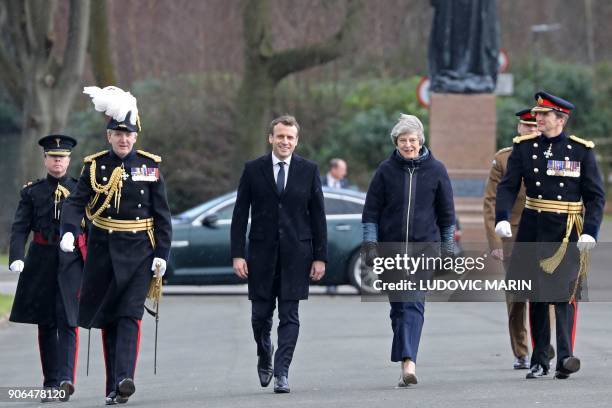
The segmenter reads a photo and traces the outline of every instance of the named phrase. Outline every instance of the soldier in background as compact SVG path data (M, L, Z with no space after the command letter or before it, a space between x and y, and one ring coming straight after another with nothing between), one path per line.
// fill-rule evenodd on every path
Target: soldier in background
M495 202L497 186L506 173L508 157L512 151L512 147L507 147L500 150L495 154L486 187L485 192L483 213L487 238L491 252L492 257L503 262L504 269L507 269L512 249L513 238L500 238L495 233ZM526 369L530 368L529 359L528 334L527 327L527 301L513 301L510 295L506 299L508 315L508 323L511 346L515 359L513 365L513 369ZM520 136L538 134L536 120L530 109L524 109L515 114L518 118L517 131ZM510 220L513 234L516 234L525 202L525 188L522 184L511 211ZM549 349L549 359L553 359L555 355L554 348L550 344ZM551 327L554 328L554 309L551 305Z
M38 339L45 391L41 402L57 401L59 395L66 402L74 391L78 345L78 298L82 275L82 261L79 253L63 254L58 249L60 222L60 217L65 200L75 189L77 180L67 175L71 151L77 143L75 139L62 135L50 135L40 139L38 143L44 149L44 164L47 171L47 177L27 184L23 187L11 231L9 257L9 270L20 274L9 321L38 325ZM79 219L74 232L82 243ZM31 232L32 238L26 257L25 246Z

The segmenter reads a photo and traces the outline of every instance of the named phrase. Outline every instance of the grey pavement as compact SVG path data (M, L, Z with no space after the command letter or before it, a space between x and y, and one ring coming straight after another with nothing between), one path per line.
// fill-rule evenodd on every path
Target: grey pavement
M506 308L504 303L428 303L417 367L419 384L408 389L398 389L399 365L389 361L391 336L387 302L362 303L357 296L313 296L300 306L301 332L290 373L291 395L274 395L271 388L261 389L256 374L256 352L250 329L250 305L245 296L198 296L164 296L161 311L158 375L153 376L153 319L145 316L136 379L137 390L128 406L167 407L375 407L609 407L612 399L612 350L611 303L581 303L575 352L582 360L582 370L567 381L551 379L524 380L525 371L511 370L512 360L506 326ZM41 381L35 326L5 323L0 330L0 386L38 386ZM104 373L99 330L92 331L90 375L85 377L87 331L81 330L77 391L70 403L74 407L103 406ZM0 403L4 406L37 406L32 403Z

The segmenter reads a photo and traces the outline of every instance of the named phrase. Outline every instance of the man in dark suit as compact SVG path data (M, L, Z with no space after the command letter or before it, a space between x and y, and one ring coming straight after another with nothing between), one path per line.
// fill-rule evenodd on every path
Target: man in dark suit
M346 178L347 172L347 166L346 162L342 159L338 158L332 158L329 163L329 170L327 174L321 177L322 185L332 188L350 188L351 186L350 181Z
M242 279L248 279L249 298L252 302L252 327L257 347L258 361L257 368L261 386L266 387L275 376L274 393L289 393L288 372L297 340L299 330L298 301L308 298L309 278L317 282L324 276L327 254L327 235L323 196L317 165L293 153L298 142L299 125L293 116L284 115L270 122L268 139L273 152L246 163L239 185L231 226L231 253L235 273ZM278 331L278 349L274 355L274 365L272 366L273 347L270 336L273 315L277 297L279 322ZM249 209L251 220L248 252L245 238L249 217Z

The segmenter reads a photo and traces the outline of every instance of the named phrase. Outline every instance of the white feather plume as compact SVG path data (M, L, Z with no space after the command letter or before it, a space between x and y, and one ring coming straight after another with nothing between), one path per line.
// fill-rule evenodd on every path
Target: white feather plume
M107 115L120 122L124 121L129 111L133 112L130 116L130 123L135 126L138 116L137 101L135 97L129 92L124 91L118 87L112 86L101 88L94 86L84 87L83 92L91 97L93 103L97 111L103 112Z

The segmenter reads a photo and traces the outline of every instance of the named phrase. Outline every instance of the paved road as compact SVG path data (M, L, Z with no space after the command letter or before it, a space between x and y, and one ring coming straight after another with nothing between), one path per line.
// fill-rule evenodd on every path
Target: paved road
M506 333L505 305L501 303L429 303L426 308L426 319L418 362L419 384L410 389L395 389L400 369L389 361L391 333L387 303L362 303L357 296L313 296L301 306L301 333L290 375L291 395L277 395L259 386L255 370L255 346L251 338L248 301L242 296L168 296L164 298L160 331L160 351L157 376L153 376L153 320L147 316L143 324L143 337L136 379L137 391L128 406L165 407L323 407L517 407L609 407L612 399L612 345L611 303L586 303L581 305L576 350L583 363L583 370L568 381L546 379L529 381L524 379L525 372L512 370L509 343ZM41 379L34 326L5 323L0 329L0 386L37 386ZM82 332L77 389L70 406L78 407L102 406L104 380L99 331L92 333L90 377L85 377L86 332ZM11 403L4 406L36 406L28 403L16 405Z

